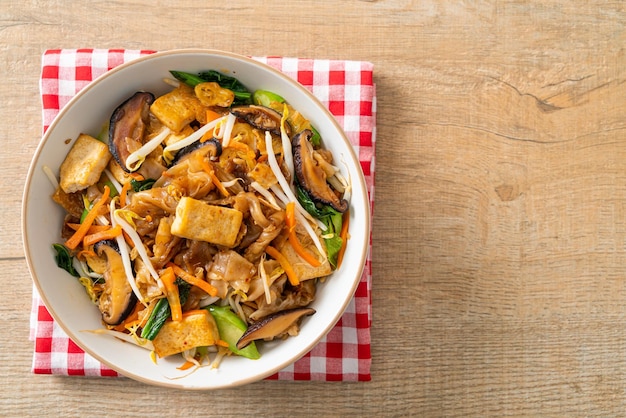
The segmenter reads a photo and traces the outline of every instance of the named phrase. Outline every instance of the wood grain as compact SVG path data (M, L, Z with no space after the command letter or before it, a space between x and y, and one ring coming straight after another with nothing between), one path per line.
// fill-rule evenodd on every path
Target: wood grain
M172 4L161 1L22 1L4 0L0 20L0 63L5 82L0 84L1 193L0 268L2 279L0 312L7 328L0 338L0 414L27 417L45 410L56 416L83 416L98 411L104 415L144 416L150 410L165 415L214 415L337 416L373 414L395 416L619 416L626 408L625 278L626 274L626 110L625 6L620 2L511 1L493 2L383 1L215 2L182 0ZM273 55L363 60L374 62L378 97L378 122L374 227L373 282L372 382L358 384L261 382L240 388L209 393L188 393L145 386L129 380L35 376L30 373L32 345L28 338L31 284L21 246L20 221L21 196L28 165L40 138L41 124L38 82L41 52L56 47L111 47L165 49L184 47L218 48L248 55Z

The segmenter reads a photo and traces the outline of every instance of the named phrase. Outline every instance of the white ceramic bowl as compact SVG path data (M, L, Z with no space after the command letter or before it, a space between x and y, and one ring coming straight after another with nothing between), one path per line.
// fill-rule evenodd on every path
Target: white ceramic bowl
M331 114L308 90L276 70L249 58L215 50L174 50L146 56L120 66L108 72L81 90L61 111L47 131L36 151L29 170L23 198L22 227L26 258L34 282L46 306L53 317L74 342L105 365L128 377L151 384L188 389L212 389L246 384L269 376L292 363L312 349L340 318L356 290L366 258L370 226L369 207L364 178L357 158L347 138ZM78 281L56 266L52 244L60 241L63 212L50 198L53 188L42 167L49 166L58 177L58 170L71 144L66 143L67 139L74 139L82 132L96 134L118 104L138 90L146 90L158 95L171 89L163 81L173 69L194 72L213 68L233 75L251 90L262 89L276 92L304 114L320 132L325 146L347 163L343 174L351 179L353 188L350 206L350 239L342 266L324 283L318 286L318 292L312 307L317 310L316 315L306 318L299 335L284 341L259 344L262 357L256 361L234 356L226 358L217 370L202 368L184 378L172 379L183 374L177 369L182 359L160 359L155 366L146 350L107 336L84 332L102 327L99 311L89 300Z

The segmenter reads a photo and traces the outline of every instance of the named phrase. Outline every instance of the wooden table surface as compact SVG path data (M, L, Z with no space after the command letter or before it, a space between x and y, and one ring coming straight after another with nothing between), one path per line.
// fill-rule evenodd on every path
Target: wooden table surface
M1 416L184 415L340 416L374 414L378 416L618 416L626 412L626 9L622 2L549 0L545 1L452 2L391 0L257 1L61 1L1 0L0 27L0 132L1 152L0 307L3 330L0 334L0 412ZM374 63L378 97L376 187L373 233L373 271L372 382L362 383L285 382L265 381L230 390L202 393L162 389L123 379L46 376L30 374L33 345L28 339L32 285L21 245L20 214L23 180L42 131L38 82L42 51L58 47L141 48L162 50L185 47L217 48L242 54L366 60Z

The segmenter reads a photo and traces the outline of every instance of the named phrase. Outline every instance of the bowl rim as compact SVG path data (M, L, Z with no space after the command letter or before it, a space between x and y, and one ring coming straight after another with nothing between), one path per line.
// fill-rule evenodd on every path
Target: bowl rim
M356 279L351 282L350 297L345 299L331 321L295 356L290 356L279 364L263 372L223 385L199 386L184 386L171 382L156 381L133 372L124 369L103 358L84 344L67 326L51 304L43 289L35 269L33 257L29 248L28 227L26 220L29 209L28 198L37 164L45 146L54 132L57 124L82 96L86 95L93 87L116 74L138 63L172 55L198 54L223 57L245 62L250 65L259 66L285 81L313 101L340 134L347 147L351 159L357 162L356 169L359 178L356 182L352 178L352 187L359 186L364 197L368 197L367 184L357 155L344 130L330 111L315 95L301 84L287 75L265 63L251 57L217 49L182 48L154 52L135 58L110 69L92 80L73 96L60 110L41 137L29 165L22 195L21 216L21 229L24 253L31 278L44 305L56 322L72 341L80 347L83 351L119 374L150 385L189 390L209 390L236 387L262 380L274 374L298 360L309 352L327 335L340 319L353 298L362 276L370 249L369 241L364 244L355 271ZM368 201L363 211L364 218L358 227L365 228L364 236L371 240L371 208Z

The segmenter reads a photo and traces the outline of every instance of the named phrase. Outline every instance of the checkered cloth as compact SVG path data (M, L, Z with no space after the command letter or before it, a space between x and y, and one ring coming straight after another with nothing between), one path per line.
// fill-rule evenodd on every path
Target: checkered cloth
M344 129L358 156L365 175L371 205L373 210L374 182L376 94L373 79L373 65L369 62L271 57L252 57L279 70L308 88L333 114ZM355 295L341 319L326 337L301 359L268 378L272 380L367 381L371 380L370 371L371 358L370 345L371 303L371 260L369 256ZM43 126L45 131L63 106L79 91L94 79L116 66L154 51L138 50L73 49L58 49L44 51L40 84L43 108ZM32 372L39 374L118 376L116 372L99 363L69 339L49 313L34 288L31 318L31 338L35 344Z

